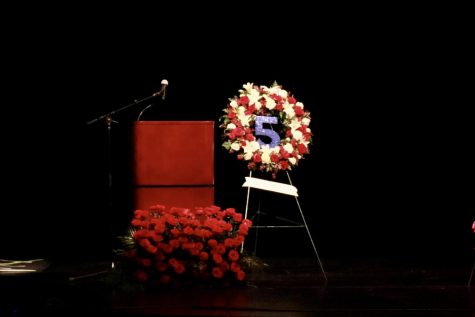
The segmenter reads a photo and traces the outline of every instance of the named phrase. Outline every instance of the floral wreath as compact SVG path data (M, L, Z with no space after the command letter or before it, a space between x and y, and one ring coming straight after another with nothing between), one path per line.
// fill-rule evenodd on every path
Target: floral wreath
M275 82L271 87L259 86L249 83L243 85L243 89L239 90L239 97L230 98L227 108L223 110L225 114L220 119L221 123L220 127L224 129L222 146L231 153L236 153L238 159L248 161L248 169L270 172L275 178L278 171L292 170L309 150L309 145L312 140L312 133L309 126L311 120L309 112L304 110L303 102L299 102L289 93Z

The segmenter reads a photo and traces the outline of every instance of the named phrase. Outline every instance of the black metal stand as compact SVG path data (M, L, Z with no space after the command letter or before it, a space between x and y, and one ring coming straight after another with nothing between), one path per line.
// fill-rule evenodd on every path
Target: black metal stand
M114 203L113 190L114 190L113 186L112 163L113 165L112 150L112 123L119 123L112 119L113 115L139 104L149 100L158 96L164 97L166 85L162 85L162 89L160 91L140 100L134 100L134 102L122 107L102 115L98 117L87 122L87 125L90 125L100 121L104 121L107 127L107 152L108 186L108 208L109 216L113 216ZM101 269L101 271L88 274L81 276L77 276L71 279L81 279L85 277L93 276L102 274L108 272ZM111 243L114 235L114 230L112 226L109 221L109 235ZM150 103L140 114L151 106ZM113 268L115 264L113 258L111 265Z
M136 100L132 103L107 113L100 116L87 122L86 124L90 125L103 120L107 126L107 139L108 145L107 149L108 181L108 205L112 210L113 202L113 190L112 167L112 123L119 123L111 118L112 116L120 112L149 100L158 96L163 96L165 91L163 86L160 91L140 100ZM152 105L148 105L145 109L143 109L139 116L147 109Z

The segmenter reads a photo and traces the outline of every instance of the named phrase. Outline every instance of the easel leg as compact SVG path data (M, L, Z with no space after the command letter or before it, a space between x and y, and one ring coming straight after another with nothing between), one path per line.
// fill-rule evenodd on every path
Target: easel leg
M249 203L250 191L250 187L248 187L247 194L246 202L245 211L244 219L247 219ZM244 248L244 241L241 246L241 253L243 252ZM252 177L252 171L250 171L249 177Z
M295 197L296 202L299 209L302 220L306 229L311 242L313 248L317 258L319 265L322 271L324 277L327 282L328 280L326 274L319 256L314 242L309 229L306 222L303 212L300 205L297 197ZM292 182L289 174L287 171L288 180L289 178L289 182L292 186Z
M259 233L259 227L256 227L255 231L254 240L254 248L253 255L256 256L257 254L258 237ZM260 200L258 203L258 209L256 212L256 220L252 222L254 222L259 225L261 212L260 209Z
M248 210L249 202L250 191L250 187L248 187L247 194L246 203L244 219L247 219ZM250 171L249 177L252 177L252 171Z
M475 262L474 264L471 271L470 277L468 282L467 287L470 287L472 282L473 275L475 270Z

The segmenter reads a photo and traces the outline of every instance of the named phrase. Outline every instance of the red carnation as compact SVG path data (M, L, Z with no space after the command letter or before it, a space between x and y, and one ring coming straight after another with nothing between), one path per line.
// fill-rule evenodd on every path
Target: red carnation
M303 144L300 143L297 148L298 148L298 150L300 154L304 154L308 152L308 148Z

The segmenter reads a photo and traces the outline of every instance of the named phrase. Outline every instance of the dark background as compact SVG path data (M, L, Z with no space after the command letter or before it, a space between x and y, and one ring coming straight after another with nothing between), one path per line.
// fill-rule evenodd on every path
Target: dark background
M201 16L185 17L170 24L159 18L145 17L136 22L130 12L105 20L106 12L86 16L65 14L52 20L42 20L22 30L5 34L2 71L3 119L2 132L3 182L0 257L108 257L111 246L111 237L121 233L132 216L130 154L131 125L146 104L135 105L115 115L111 133L112 141L113 209L108 208L107 128L103 121L87 126L89 120L149 96L159 90L162 78L170 81L166 100L154 99L154 106L144 114L143 120L218 120L228 101L247 82L268 86L276 81L293 94L312 114L313 143L311 153L291 175L300 192L300 202L322 257L340 257L392 255L403 257L421 256L442 258L471 256L473 244L471 224L475 217L472 201L473 185L473 126L469 114L474 98L468 97L471 49L461 33L463 24L449 27L443 21L416 23L403 19L379 19L306 23L289 13L291 23L274 25L243 23L223 17L213 22ZM244 210L245 192L241 187L248 170L221 148L221 131L216 128L216 205ZM261 245L291 244L274 249L313 255L304 232L283 231L277 235L286 241L274 240ZM269 209L287 205L269 198ZM235 23L242 27L232 30L225 28Z

